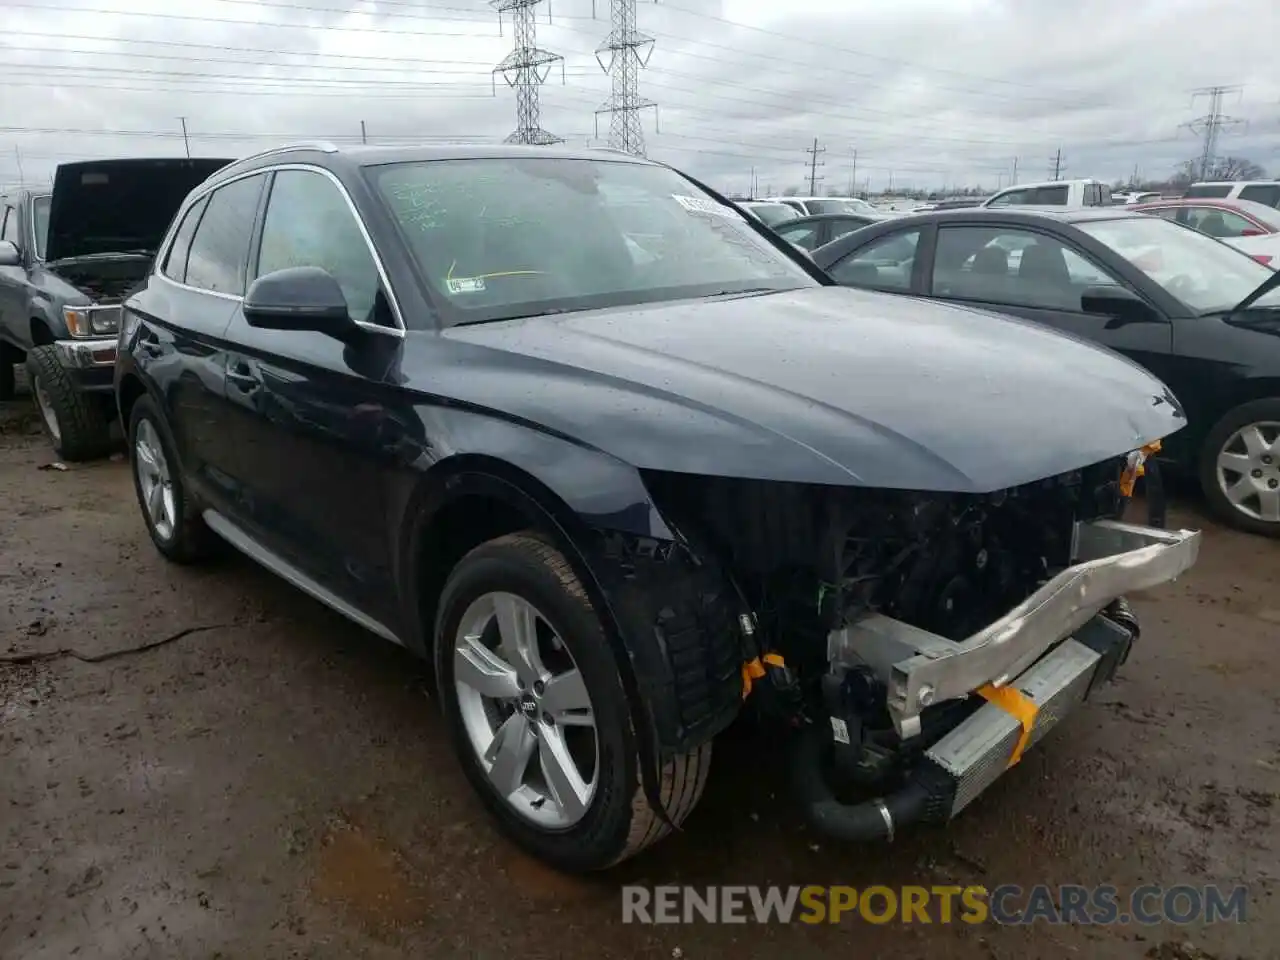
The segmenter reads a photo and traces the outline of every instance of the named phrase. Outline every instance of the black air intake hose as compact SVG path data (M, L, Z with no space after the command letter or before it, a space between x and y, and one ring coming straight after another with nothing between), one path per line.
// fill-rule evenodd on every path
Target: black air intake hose
M828 742L820 726L810 725L797 734L792 760L792 784L809 825L821 833L844 841L861 842L886 839L892 840L899 827L921 820L929 807L931 792L920 782L910 781L902 788L884 798L856 804L843 804L833 793L823 773L823 756Z
M1145 493L1148 516L1148 525L1157 528L1165 528L1167 521L1167 499L1159 465L1153 458L1149 458L1144 465Z

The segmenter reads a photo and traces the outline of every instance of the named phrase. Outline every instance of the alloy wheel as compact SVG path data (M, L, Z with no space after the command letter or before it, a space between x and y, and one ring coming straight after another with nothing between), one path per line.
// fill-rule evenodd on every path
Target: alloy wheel
M1268 523L1280 523L1280 421L1260 421L1242 426L1231 434L1218 453L1216 467L1217 480L1222 493L1233 508L1251 519Z
M176 518L176 506L173 482L164 449L157 432L150 420L142 419L137 424L134 447L134 467L143 504L153 529L162 540L170 540L174 534Z
M476 599L463 614L454 640L453 667L456 694L462 722L483 771L498 794L522 817L545 829L566 829L579 821L588 811L596 790L599 765L599 743L590 696L572 655L550 622L530 602L512 593L490 592Z

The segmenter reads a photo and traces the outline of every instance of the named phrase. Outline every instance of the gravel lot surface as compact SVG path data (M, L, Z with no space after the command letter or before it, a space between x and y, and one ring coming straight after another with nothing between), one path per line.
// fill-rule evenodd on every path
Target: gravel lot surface
M1174 510L1171 522L1208 531L1199 566L1180 582L1134 599L1145 631L1119 682L1035 750L950 828L917 830L890 845L852 849L815 838L800 825L760 745L741 733L719 744L710 787L684 833L607 876L585 880L556 875L516 852L490 827L453 760L417 663L240 559L190 571L163 563L145 535L126 466L118 460L58 471L25 399L0 409L0 645L0 768L0 957L10 960L329 957L714 958L722 957L1125 958L1256 960L1280 956L1280 808L1280 544L1216 529L1194 510ZM837 926L623 926L617 887L623 883L1037 884L1249 884L1249 923L1199 927L875 926L854 919ZM181 632L189 633L145 651L113 655Z

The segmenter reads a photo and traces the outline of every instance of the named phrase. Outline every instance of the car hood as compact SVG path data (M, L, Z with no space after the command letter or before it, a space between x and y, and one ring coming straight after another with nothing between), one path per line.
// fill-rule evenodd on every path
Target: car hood
M1160 381L1119 355L1027 322L929 301L837 287L820 287L779 293L661 304L453 327L442 335L458 354L426 389L575 439L642 468L736 477L934 491L989 492L1041 479L1122 454L1178 430L1186 421L1178 402Z
M60 164L56 170L51 199L45 258L49 262L74 257L134 250L155 251L189 191L231 161L222 159L193 158L131 158Z

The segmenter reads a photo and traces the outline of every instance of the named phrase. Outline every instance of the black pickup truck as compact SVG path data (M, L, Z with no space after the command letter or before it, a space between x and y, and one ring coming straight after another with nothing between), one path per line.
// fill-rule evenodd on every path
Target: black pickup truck
M190 190L229 161L203 158L135 158L68 163L57 167L52 192L25 190L0 198L0 401L13 397L15 365L25 361L33 392L47 432L59 456L68 460L90 459L106 452L113 413L112 379L121 301L144 276L173 216Z

